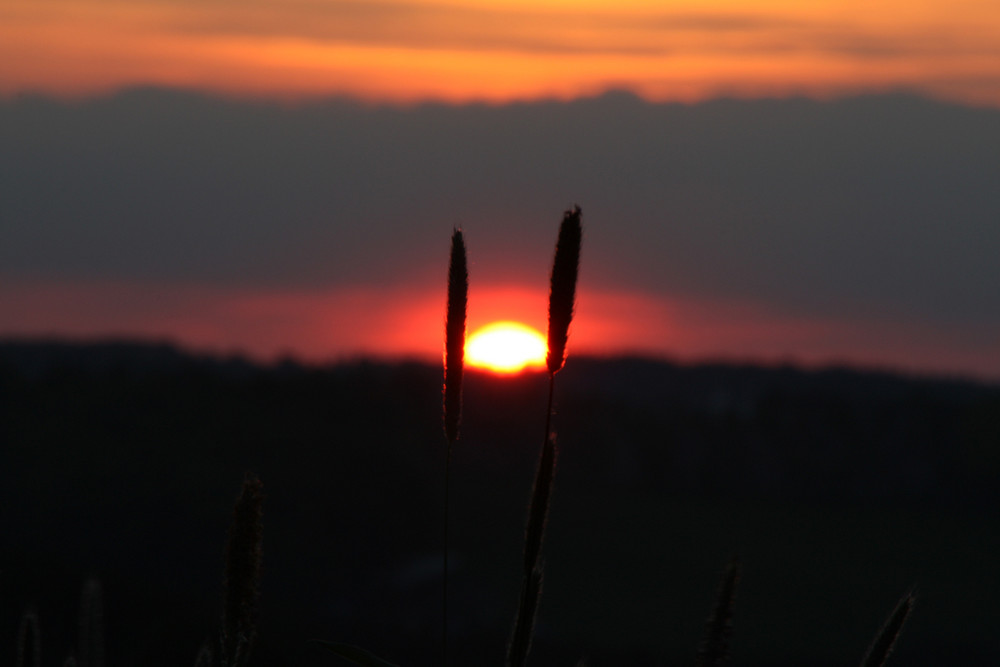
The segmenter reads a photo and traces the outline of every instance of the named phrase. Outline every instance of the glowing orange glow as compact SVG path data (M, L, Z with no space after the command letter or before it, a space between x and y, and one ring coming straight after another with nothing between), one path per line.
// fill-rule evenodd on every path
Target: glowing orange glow
M134 85L167 85L233 94L298 99L339 93L374 101L411 102L426 100L505 102L546 97L567 99L624 87L652 100L694 101L717 95L762 96L805 94L821 97L901 88L963 101L1000 105L1000 5L992 0L901 0L804 3L785 0L707 0L666 3L643 0L410 0L238 2L205 3L194 0L51 0L0 5L0 95L42 91L58 95L87 95Z
M472 367L482 368L499 373L515 373L530 367L544 367L547 347L545 337L538 331L521 323L510 321L498 321L481 328L468 339L466 346L466 364Z
M328 290L225 288L189 285L70 282L26 284L0 283L0 338L52 337L77 340L135 339L166 340L204 353L247 355L257 361L271 363L289 357L315 364L370 356L390 360L415 359L431 364L441 363L442 307L440 286L393 288L347 287ZM971 338L960 331L903 321L871 326L855 320L793 317L754 303L692 300L657 294L582 289L571 335L572 356L650 356L693 362L722 359L780 364L793 363L821 367L844 362L948 374L961 373L996 383L1000 378L1000 346L995 337ZM501 313L544 327L546 290L483 287L470 302L470 331L476 331L482 316Z

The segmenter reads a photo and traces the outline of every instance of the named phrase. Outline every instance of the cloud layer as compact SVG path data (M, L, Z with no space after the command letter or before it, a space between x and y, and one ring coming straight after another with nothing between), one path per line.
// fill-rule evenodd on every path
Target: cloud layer
M856 0L835 3L739 2L720 0L699 3L697 8L634 1L569 3L556 0L524 2L393 0L183 1L51 0L0 7L0 95L36 90L62 95L80 95L151 83L243 95L302 99L342 93L372 100L508 101L553 96L569 98L620 87L654 100L701 100L722 93L756 97L779 94L831 95L904 89L951 99L1000 106L1000 8L977 0L866 3Z

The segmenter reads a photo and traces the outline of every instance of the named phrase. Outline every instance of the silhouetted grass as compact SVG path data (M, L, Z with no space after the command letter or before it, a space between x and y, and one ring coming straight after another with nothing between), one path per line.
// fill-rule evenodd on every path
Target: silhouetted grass
M904 595L888 618L880 631L873 641L861 663L861 667L880 667L884 665L898 638L903 626L911 611L915 602L915 595L911 592Z
M527 512L519 599L505 660L507 667L524 667L530 654L544 580L544 544L558 458L557 440L552 425L556 375L565 366L570 327L573 321L582 237L581 210L577 205L563 214L552 266L548 315L548 351L546 361L549 382L545 431ZM262 512L263 488L259 479L248 473L236 502L225 552L224 589L218 657L209 642L202 646L195 659L195 667L213 667L217 656L220 667L247 667L257 632L263 533ZM464 233L454 230L449 261L442 404L442 418L446 449L442 614L444 667L448 664L448 524L451 450L460 437L468 278ZM721 667L729 662L735 600L741 573L741 565L735 558L725 570L696 660L696 667ZM62 664L75 667L105 667L103 597L100 581L88 579L81 594L77 651ZM910 592L901 599L873 641L860 667L880 667L885 664L913 607L915 596ZM16 667L41 667L39 616L30 610L23 614L17 636ZM345 643L312 640L332 655L366 667L392 667L396 665L365 649Z
M257 625L257 613L262 553L262 484L254 475L248 474L244 480L242 490L234 509L226 551L224 582L223 626L221 642L221 662L224 667L238 667L246 664L256 635Z
M466 320L468 285L468 276L465 244L462 230L455 229L452 236L449 266L445 334L444 382L443 397L443 416L444 428L449 447L458 440L461 415L462 393L462 383L464 368L464 353L466 333Z
M557 240L550 281L546 363L549 375L549 389L545 431L540 458L529 505L525 535L524 558L520 598L506 660L508 667L522 667L526 662L530 650L543 579L542 546L555 473L557 454L554 435L551 431L551 423L556 373L564 366L569 330L575 307L575 294L582 236L581 209L576 206L564 214Z
M698 654L696 667L720 667L730 660L729 647L732 631L732 622L735 603L735 599L741 568L738 560L734 558L727 566L720 585L715 605L706 625L705 636Z
M36 612L29 610L23 614L20 624L17 641L17 652L16 667L40 667L40 645L41 647L39 620Z
M452 448L459 438L462 398L462 383L464 368L468 282L466 251L462 231L455 229L452 236L449 266L445 334L444 380L443 398L443 418L446 440L443 529L442 638L443 664L448 665L448 616L449 544L451 469Z
M80 667L104 667L104 632L103 609L103 590L99 580L91 578L84 585L81 597L81 604L79 626L78 653L74 662Z
M575 206L572 210L566 211L559 231L551 275L548 318L547 355L546 363L549 373L553 375L564 366L569 329L575 308L575 294L582 237L581 210L579 206Z

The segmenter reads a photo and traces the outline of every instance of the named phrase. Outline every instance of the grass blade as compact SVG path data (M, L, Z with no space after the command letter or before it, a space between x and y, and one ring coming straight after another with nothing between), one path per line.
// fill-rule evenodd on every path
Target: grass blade
M897 640L904 624L915 603L915 593L909 592L899 601L869 648L862 662L860 667L881 667L885 663Z

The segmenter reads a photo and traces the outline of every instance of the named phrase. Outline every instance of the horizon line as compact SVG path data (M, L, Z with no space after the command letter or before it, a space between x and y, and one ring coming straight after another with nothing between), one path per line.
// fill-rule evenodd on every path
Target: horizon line
M80 350L117 348L122 349L162 350L195 361L216 364L238 363L266 372L291 367L320 370L363 364L442 366L441 360L431 355L414 352L391 353L368 351L347 352L314 359L291 350L268 355L258 354L236 347L226 349L185 343L169 336L144 338L132 335L72 335L44 334L27 336L0 334L0 354L10 347L40 348L49 347ZM772 358L717 354L688 356L643 350L623 350L616 352L580 350L567 355L567 362L608 363L633 362L674 367L682 369L721 368L779 371L784 370L815 375L840 372L897 378L903 380L971 384L1000 389L1000 377L955 371L913 368L887 362L861 362L835 358L810 361L789 353ZM515 373L499 374L487 369L466 366L465 373L503 378L514 378L548 373L544 368L527 368Z

